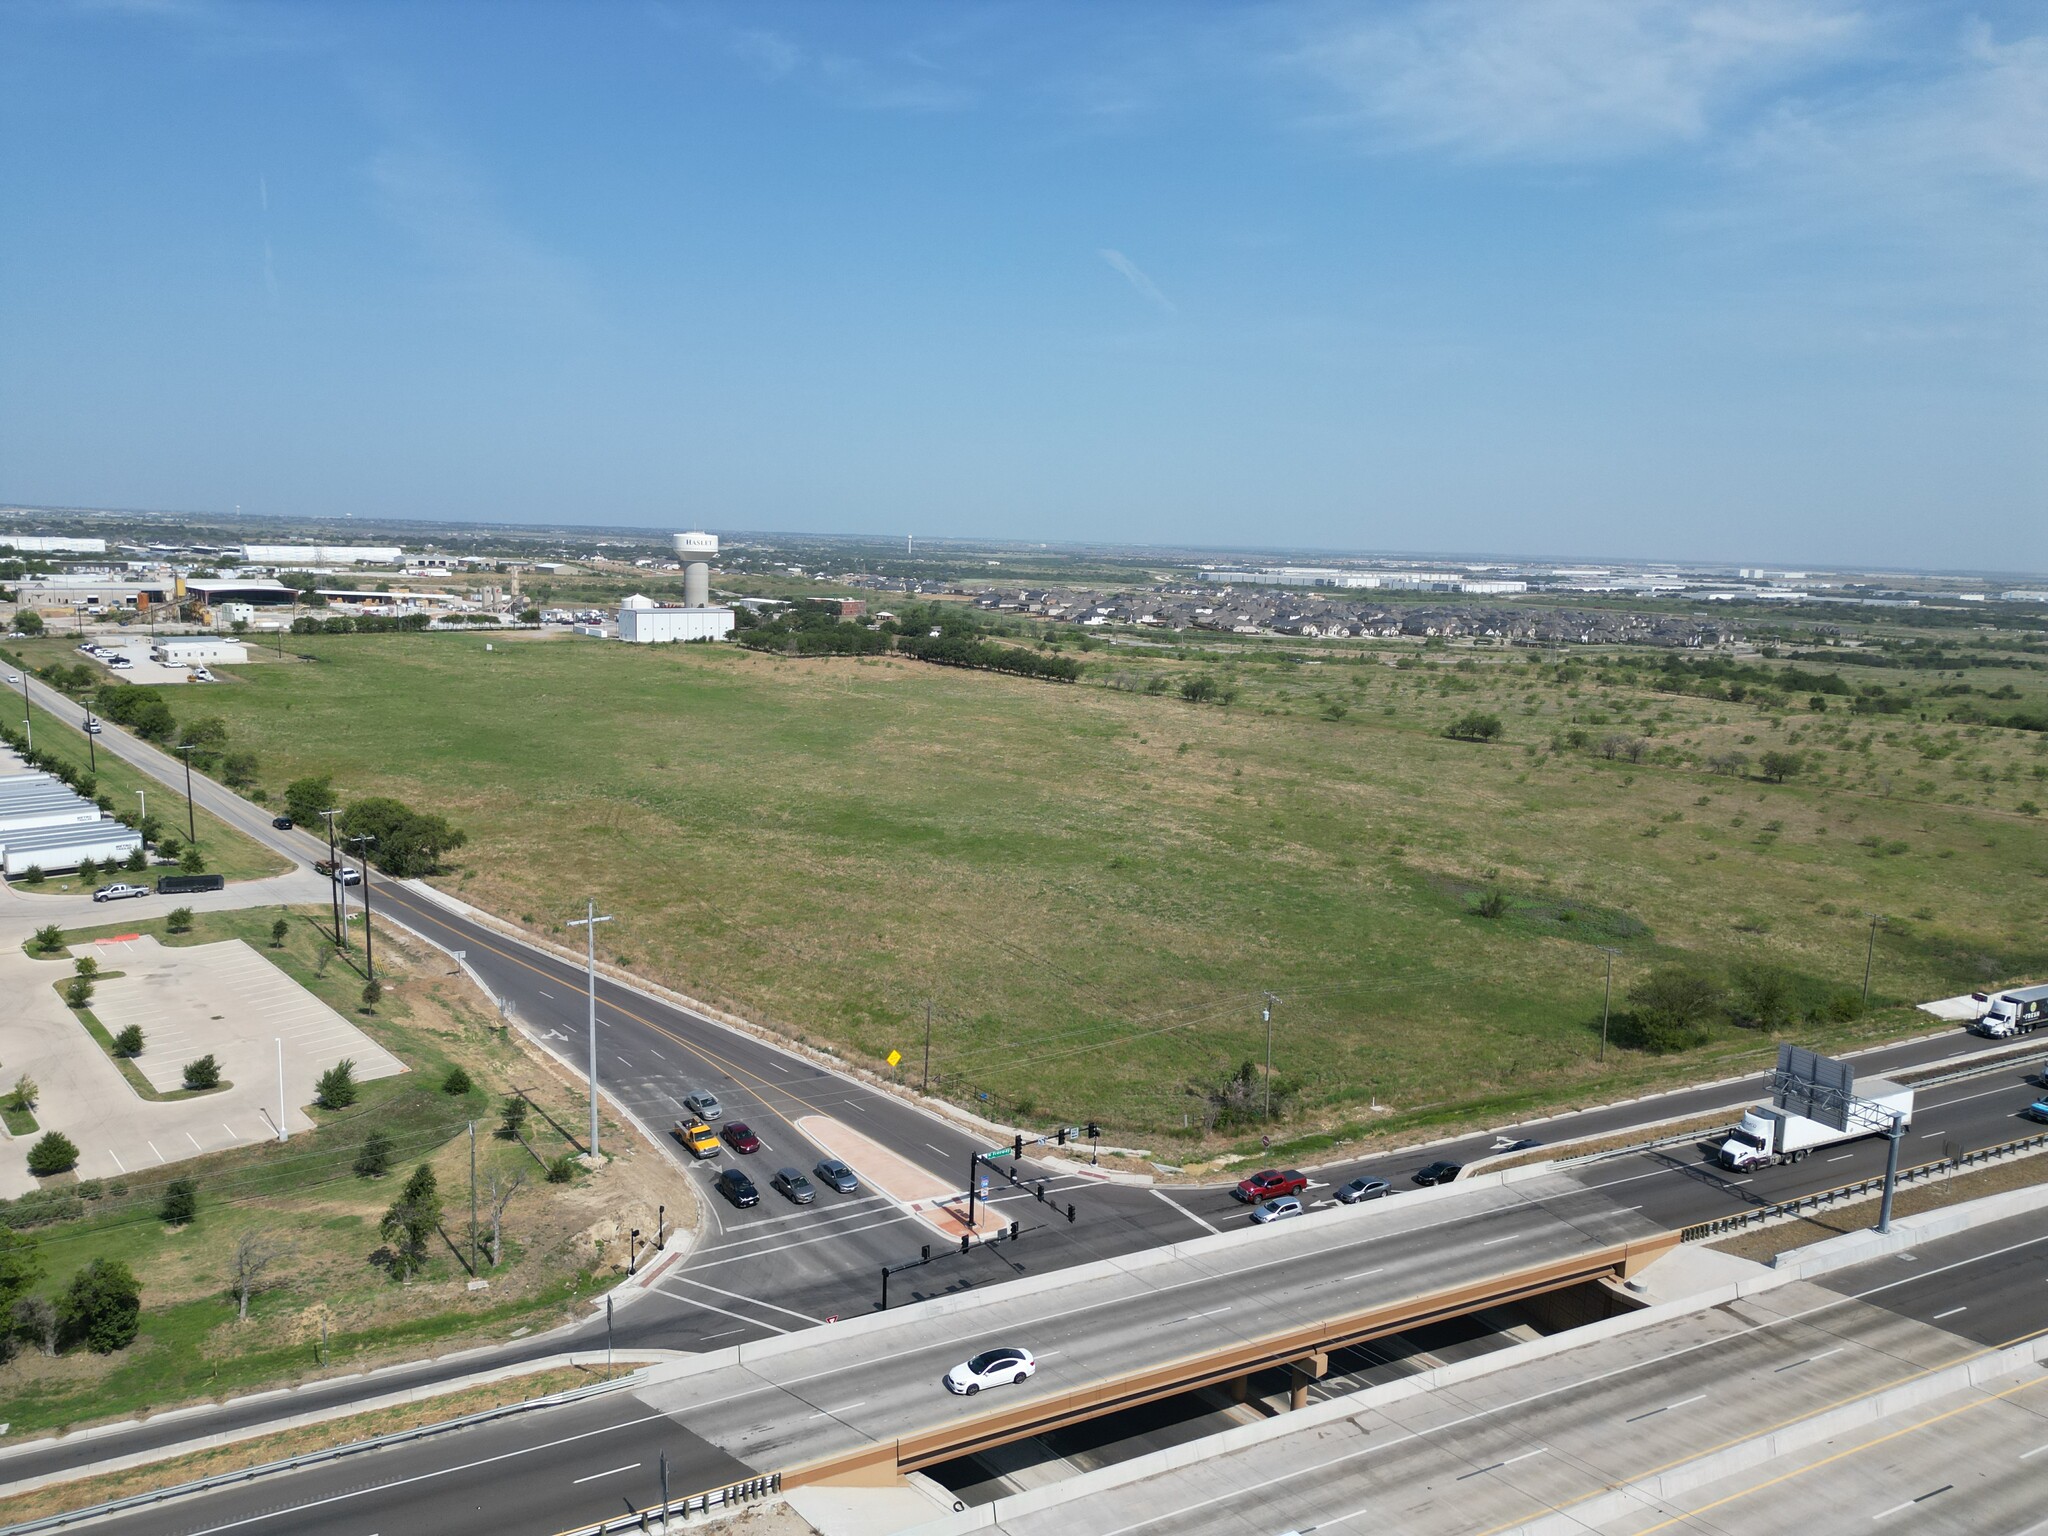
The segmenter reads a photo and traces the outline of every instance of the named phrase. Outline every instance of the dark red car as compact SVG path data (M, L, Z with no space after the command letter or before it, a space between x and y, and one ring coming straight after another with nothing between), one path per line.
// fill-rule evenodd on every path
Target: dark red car
M758 1138L744 1122L731 1122L724 1127L721 1133L724 1140L735 1152L744 1154L758 1151L761 1144Z
M1247 1203L1257 1203L1287 1195L1298 1195L1307 1188L1308 1178L1299 1170L1263 1170L1240 1182L1234 1192L1237 1199Z

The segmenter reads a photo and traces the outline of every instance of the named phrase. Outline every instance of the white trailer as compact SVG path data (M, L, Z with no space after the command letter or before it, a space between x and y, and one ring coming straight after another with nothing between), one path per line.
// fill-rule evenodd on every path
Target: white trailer
M1985 1011L1970 1027L1977 1032L1991 1038L2008 1038L2029 1032L2048 1023L2048 984L2003 992L1988 999Z
M1716 1148L1714 1156L1724 1167L1741 1171L1802 1159L1811 1151L1887 1130L1889 1114L1898 1114L1906 1127L1911 1125L1915 1090L1882 1078L1871 1078L1857 1085L1854 1097L1878 1110L1877 1115L1852 1114L1847 1130L1839 1130L1819 1121L1763 1103L1749 1110L1733 1133Z

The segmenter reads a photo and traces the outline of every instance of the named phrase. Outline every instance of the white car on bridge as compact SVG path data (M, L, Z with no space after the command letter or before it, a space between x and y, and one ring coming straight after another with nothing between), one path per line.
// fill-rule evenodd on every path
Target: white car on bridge
M1036 1372L1036 1361L1031 1352L1020 1346L1006 1346L988 1350L951 1369L944 1378L946 1389L957 1395L974 1395L985 1387L1022 1382Z

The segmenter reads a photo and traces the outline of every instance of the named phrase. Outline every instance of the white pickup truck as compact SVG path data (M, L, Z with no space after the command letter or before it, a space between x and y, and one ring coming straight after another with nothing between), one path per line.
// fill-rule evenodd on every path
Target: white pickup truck
M1886 1130L1876 1117L1858 1116L1851 1119L1848 1130L1837 1130L1822 1122L1765 1104L1749 1109L1734 1132L1715 1149L1715 1158L1725 1167L1742 1172L1783 1162L1796 1162L1815 1150ZM1914 1101L1914 1089L1874 1077L1856 1085L1855 1098L1884 1112L1896 1112L1910 1127Z

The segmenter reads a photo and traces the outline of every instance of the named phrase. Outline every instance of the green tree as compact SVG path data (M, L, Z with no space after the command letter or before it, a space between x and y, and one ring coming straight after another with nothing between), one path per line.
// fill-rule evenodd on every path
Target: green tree
M38 952L46 954L54 953L63 948L65 944L63 930L60 925L50 924L36 929L32 941L34 947Z
M271 946L274 949L282 948L288 938L290 930L288 920L281 917L273 922L270 932Z
M162 1220L172 1225L183 1225L192 1221L197 1214L198 1192L196 1181L187 1176L171 1180L165 1187L159 1214Z
M97 862L88 856L80 860L75 870L76 878L83 884L90 884L97 880L99 873L99 866Z
M18 1111L33 1111L39 1096L39 1087L33 1078L25 1072L18 1075L10 1095L12 1107Z
M93 1353L110 1354L129 1345L139 1332L140 1290L134 1275L123 1261L99 1257L75 1274L58 1305L59 1336L67 1343L84 1343Z
M548 1183L563 1184L570 1182L574 1176L576 1165L575 1159L571 1154L563 1153L549 1162L546 1168L546 1179Z
M383 993L382 983L373 977L366 982L362 990L362 1000L365 1010L373 1012Z
M443 1080L442 1087L444 1093L451 1095L463 1095L471 1092L472 1084L469 1075L463 1067L458 1065L451 1068Z
M1183 680L1179 691L1184 700L1194 703L1208 702L1215 699L1219 690L1216 680L1212 677L1204 675L1194 675Z
M75 958L74 963L74 971L76 976L89 979L97 976L99 968L98 960L90 955L82 955Z
M183 906L173 909L166 915L166 926L169 931L175 933L189 932L193 925L194 916L192 908Z
M79 1156L78 1149L68 1136L52 1130L39 1139L28 1152L27 1163L29 1171L37 1177L48 1177L67 1172L75 1166Z
M89 1006L94 992L94 982L89 976L79 975L70 980L65 989L65 1000L68 1006L74 1009L83 1010Z
M345 1108L356 1102L358 1088L354 1075L355 1068L352 1059L344 1058L321 1075L316 1086L316 1099L320 1106L331 1110Z
M440 1224L440 1204L436 1177L431 1167L424 1163L419 1165L380 1222L380 1231L391 1247L390 1270L394 1278L403 1279L418 1273L426 1265L429 1242Z
M142 848L138 847L131 850L123 863L123 868L130 872L141 872L147 868L147 857Z
M38 1242L33 1236L0 1226L0 1316L11 1314L18 1300L28 1293L43 1273L43 1265Z
M198 844L190 843L185 846L180 855L179 866L182 873L189 875L202 874L206 872L206 861Z
M259 773L259 760L255 754L244 751L226 753L222 763L222 778L230 787L243 788L254 783Z
M1731 977L1733 995L1731 1009L1736 1022L1767 1029L1780 1029L1792 1021L1793 1007L1793 980L1783 968L1758 962L1745 964L1735 969Z
M283 790L287 814L296 823L310 828L319 825L321 811L333 808L336 802L331 776L302 777L292 781Z
M434 873L443 854L466 844L468 838L439 815L415 812L394 798L376 797L352 804L340 820L346 836L375 838L370 847L373 861L383 872L404 879Z
M389 1169L394 1149L393 1139L381 1130L370 1134L362 1144L353 1163L353 1170L358 1176L368 1178L382 1177Z
M1499 740L1503 733L1503 726L1498 716L1475 711L1463 715L1444 730L1445 736L1455 739L1489 742Z
M186 1090L201 1091L216 1088L221 1080L221 1070L215 1057L210 1053L185 1064L183 1070L183 1083Z
M531 1107L523 1095L514 1093L506 1096L502 1106L500 1133L507 1139L519 1139Z
M16 632L25 636L39 636L44 633L44 621L39 613L31 609L19 609L15 615L13 624Z
M23 875L23 882L32 887L42 885L46 879L45 872L39 864L29 866Z
M145 1042L144 1032L140 1024L129 1024L112 1037L115 1053L120 1056L130 1058L136 1057L143 1053Z
M1759 769L1768 781L1781 783L1800 772L1804 762L1803 756L1800 752L1774 749L1762 753L1759 759Z

